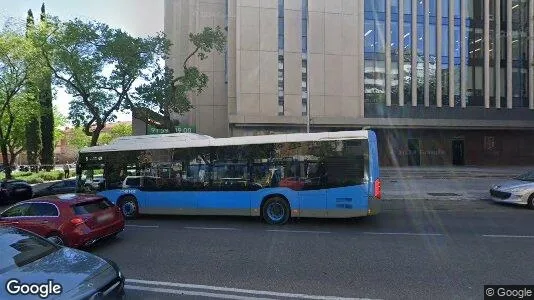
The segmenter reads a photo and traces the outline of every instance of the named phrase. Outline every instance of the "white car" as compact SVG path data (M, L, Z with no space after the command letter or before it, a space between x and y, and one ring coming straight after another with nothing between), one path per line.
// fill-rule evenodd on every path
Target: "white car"
M124 189L131 188L137 188L141 187L141 178L143 178L143 185L147 185L147 180L150 180L150 182L156 182L159 178L160 177L146 176L127 176L124 180L122 184L122 188Z
M491 188L490 193L493 201L497 202L508 203L512 203L516 204L525 205L530 209L534 209L534 171L531 171L504 182L496 185Z
M85 182L85 185L90 187L94 189L99 189L99 187L103 184L105 180L103 176L99 175L95 175L91 181L91 179L87 179Z

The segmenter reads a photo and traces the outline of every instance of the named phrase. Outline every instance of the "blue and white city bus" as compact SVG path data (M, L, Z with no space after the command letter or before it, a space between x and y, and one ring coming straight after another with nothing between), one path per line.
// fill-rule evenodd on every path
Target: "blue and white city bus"
M138 136L120 138L108 145L86 148L80 152L77 173L79 177L85 176L89 181L99 168L104 178L97 192L119 206L125 217L134 218L140 214L219 215L259 216L271 224L282 224L292 217L347 218L374 215L380 211L381 186L376 135L373 131L355 131L216 138L191 133ZM89 189L95 185L86 185Z

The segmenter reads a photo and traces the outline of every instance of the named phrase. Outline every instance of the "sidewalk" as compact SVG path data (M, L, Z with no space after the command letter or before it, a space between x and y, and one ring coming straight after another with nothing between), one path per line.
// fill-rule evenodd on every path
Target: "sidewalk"
M526 172L534 170L534 166L521 166L499 167L486 167L464 166L421 166L417 167L381 167L381 178L386 179L424 179L477 178L499 178L504 179L513 177Z

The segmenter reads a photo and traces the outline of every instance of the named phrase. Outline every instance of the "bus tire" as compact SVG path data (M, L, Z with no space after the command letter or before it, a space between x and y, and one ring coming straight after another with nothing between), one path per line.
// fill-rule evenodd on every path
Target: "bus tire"
M534 210L534 194L530 195L530 196L527 203L527 208L532 209L530 210Z
M275 196L267 199L263 204L261 210L263 219L269 224L276 225L280 225L284 224L289 220L290 216L290 208L289 204L287 200L279 196Z
M138 215L138 203L136 197L135 197L131 195L125 195L127 196L123 196L118 202L118 205L125 219L135 219Z

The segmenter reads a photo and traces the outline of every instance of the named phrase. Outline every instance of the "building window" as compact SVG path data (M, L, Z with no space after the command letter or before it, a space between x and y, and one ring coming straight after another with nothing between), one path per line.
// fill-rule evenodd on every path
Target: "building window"
M278 88L279 92L278 99L278 115L284 115L284 0L278 0L278 66L279 64L278 71Z
M307 62L308 56L308 29L307 31L308 25L308 0L302 0L302 31L301 29L302 35L302 115L307 116L309 112L308 111L308 66Z
M225 66L224 65L225 77L225 83L228 84L228 43L225 43L225 54L224 58L225 58L224 62ZM229 0L225 0L225 30L228 37L229 25L229 18L228 14L229 6Z
M386 0L365 0L365 8L364 33L364 55L365 59L364 78L364 102L385 105L385 27L385 22L382 18L382 15L385 11ZM392 52L395 51L395 45L397 38L392 39ZM396 92L392 83L392 92L394 96ZM394 80L394 74L391 79Z

